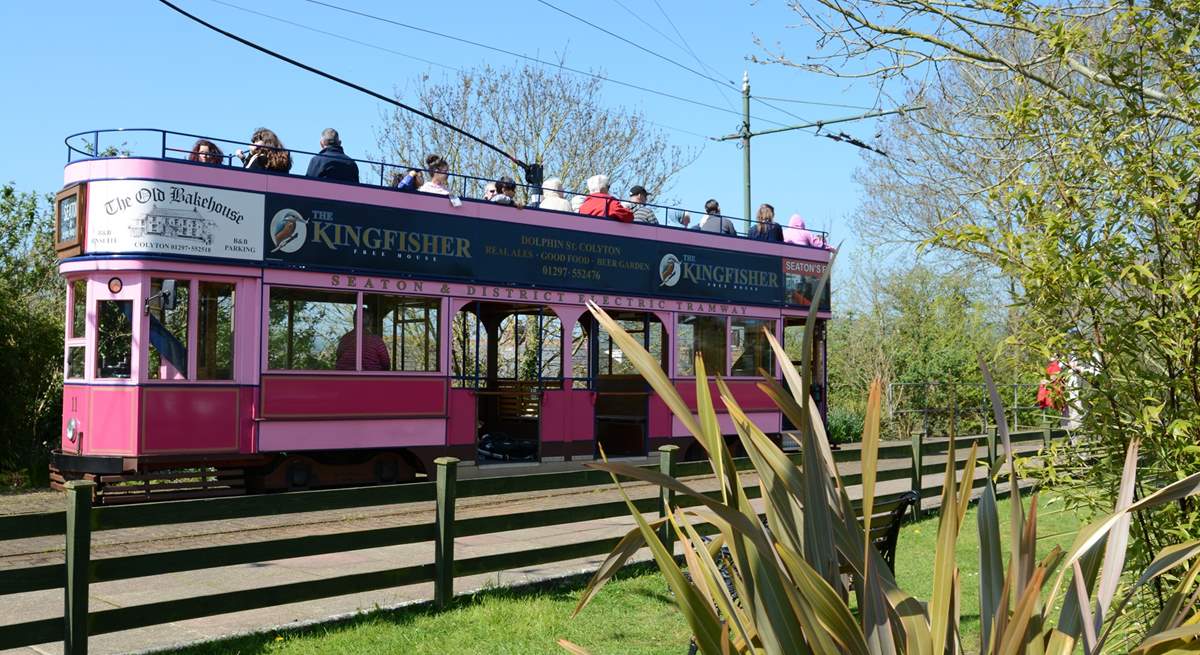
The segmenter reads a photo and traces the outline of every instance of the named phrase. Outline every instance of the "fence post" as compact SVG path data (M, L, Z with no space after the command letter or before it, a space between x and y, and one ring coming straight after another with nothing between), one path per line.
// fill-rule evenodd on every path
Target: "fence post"
M659 467L662 474L669 477L675 478L675 466L677 459L678 446L672 444L659 447ZM674 492L662 486L660 494L659 518L665 517L674 501ZM674 531L669 524L665 523L660 527L660 539L669 552L674 553Z
M446 608L452 600L454 595L454 521L457 469L459 459L452 457L441 457L434 460L437 468L436 489L434 603L438 609Z
M1045 427L1041 429L1042 433L1043 443L1044 450L1049 451L1051 444L1052 437L1052 433L1051 428Z
M921 508L923 493L923 477L921 471L923 467L923 458L922 449L924 438L924 430L913 430L911 434L912 460L912 470L911 489L917 494L917 498L912 510L913 520L920 520L922 516L922 508Z
M64 654L69 655L86 655L88 648L88 631L91 513L94 481L75 480L66 483L67 502L65 540L64 639Z

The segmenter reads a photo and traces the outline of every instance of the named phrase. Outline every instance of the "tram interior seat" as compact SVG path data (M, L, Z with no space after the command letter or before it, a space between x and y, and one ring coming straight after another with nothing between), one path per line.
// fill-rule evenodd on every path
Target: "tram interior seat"
M597 393L595 409L596 417L596 439L608 457L641 456L646 455L646 433L648 425L648 402L649 394L645 381L638 375L607 375L596 377L595 388Z
M477 394L479 426L478 437L478 458L482 461L538 461L541 401L543 388L561 388L561 381L544 380L540 383L532 380L497 380Z

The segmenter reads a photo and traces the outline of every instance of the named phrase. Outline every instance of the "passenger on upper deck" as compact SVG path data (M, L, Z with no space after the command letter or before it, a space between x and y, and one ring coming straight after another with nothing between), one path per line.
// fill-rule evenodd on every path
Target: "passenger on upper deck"
M266 128L259 128L254 131L251 140L253 147L248 151L238 150L234 153L244 164L245 168L251 170L268 170L286 173L291 170L292 162L290 155L274 132Z
M306 177L356 183L359 183L359 170L355 161L347 156L343 150L338 132L333 128L327 128L322 131L320 142L321 152L311 158L306 175Z
M772 205L765 203L759 207L756 217L756 223L750 228L748 236L752 239L775 242L783 242L783 231L782 226L773 221L775 212Z
M580 207L579 213L588 215L609 217L625 223L631 223L634 219L634 215L612 196L608 193L610 185L607 175L595 175L587 180L589 194Z
M819 235L811 231L807 230L804 219L797 213L792 215L789 220L789 228L785 237L785 242L795 245L819 248L825 248L826 246Z
M495 182L496 194L489 199L493 203L512 206L516 204L515 200L516 186L515 180L507 176L503 176Z
M648 200L648 194L645 188L640 185L634 185L630 190L630 201L624 204L632 213L635 221L651 224L657 224L658 222L653 210L645 205Z
M195 143L188 157L189 161L210 164L222 164L224 159L224 155L218 146L211 141L204 139L199 139Z
M441 156L436 154L432 154L426 157L425 163L430 175L429 179L417 189L422 192L449 196L451 194L448 184L448 175L449 167L448 162Z
M497 192L497 187L496 182L488 182L485 186L484 199L490 201L494 198Z
M562 192L563 185L560 178L555 177L547 180L543 183L543 191L544 197L539 208L560 211L574 211L569 201L563 197Z
M412 192L416 192L424 183L424 179L423 172L418 169L409 169L403 176L397 172L392 175L391 186L399 191Z
M732 220L721 215L719 204L715 199L709 199L705 204L706 215L700 220L698 230L709 232L716 232L736 236L737 232Z

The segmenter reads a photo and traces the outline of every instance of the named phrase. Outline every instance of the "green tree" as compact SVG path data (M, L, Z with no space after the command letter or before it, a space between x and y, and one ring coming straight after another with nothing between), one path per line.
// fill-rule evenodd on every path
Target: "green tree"
M50 213L46 202L33 193L19 192L11 183L0 187L0 369L6 378L4 394L0 394L0 471L24 470L34 482L45 479L48 449L58 443L61 411L64 301L65 293L62 281L57 274Z
M957 3L819 0L795 6L833 49L825 62L807 62L832 74L871 76L891 93L952 104L970 129L964 132L929 121L905 124L907 144L944 144L946 161L1001 151L1006 165L988 165L956 194L973 202L944 204L944 216L928 225L923 242L994 266L1011 279L1023 323L1015 341L1048 357L1060 356L1083 382L1077 403L1082 411L1087 465L1054 468L1055 481L1068 484L1075 501L1098 510L1111 506L1128 441L1140 437L1139 479L1151 487L1173 481L1200 466L1200 238L1200 59L1196 51L1200 6L1195 0L1172 2ZM1200 517L1193 504L1181 503L1140 523L1132 552L1142 565L1165 539L1200 536ZM954 81L969 72L987 81L982 87L944 84L943 71ZM944 193L946 185L934 185L927 195Z
M1036 381L1036 367L1003 352L1000 347L1007 334L1006 314L990 301L996 295L990 283L971 268L948 271L924 262L904 262L885 266L867 266L848 273L841 287L839 304L850 308L831 321L828 336L831 432L848 415L860 417L854 420L860 435L864 402L872 382L877 376L888 390L885 416L887 430L893 437L906 438L910 429L923 427L925 418L919 410L930 409L928 426L934 434L946 434L953 416L956 433L978 432L989 416L976 356L984 355L1000 381Z

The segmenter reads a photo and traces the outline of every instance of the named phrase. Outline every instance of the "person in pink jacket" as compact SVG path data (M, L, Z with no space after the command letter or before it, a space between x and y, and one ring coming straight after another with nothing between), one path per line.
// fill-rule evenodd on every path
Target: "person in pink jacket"
M806 229L805 220L797 213L790 216L788 227L785 231L784 240L787 243L800 246L805 246L823 249L827 247L820 235Z

